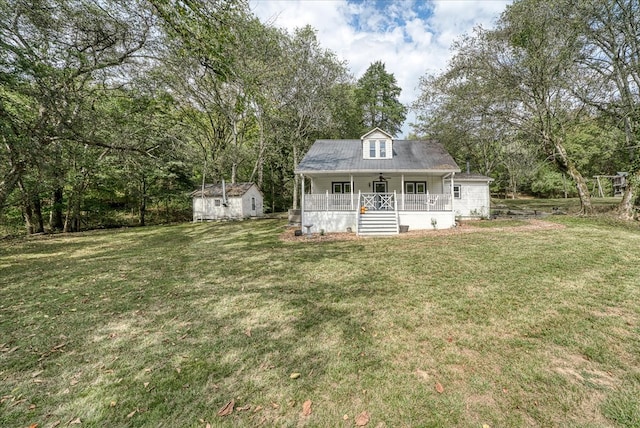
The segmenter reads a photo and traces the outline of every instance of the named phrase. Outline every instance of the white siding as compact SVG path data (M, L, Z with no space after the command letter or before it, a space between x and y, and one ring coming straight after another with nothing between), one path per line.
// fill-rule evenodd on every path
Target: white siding
M460 199L454 199L454 211L456 216L463 218L477 218L488 217L490 213L490 194L488 182L474 181L459 181L454 179L454 184L460 187Z

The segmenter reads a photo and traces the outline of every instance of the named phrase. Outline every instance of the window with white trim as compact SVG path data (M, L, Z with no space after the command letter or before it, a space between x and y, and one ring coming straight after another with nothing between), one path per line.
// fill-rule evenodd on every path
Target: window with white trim
M390 140L384 139L368 139L363 146L364 151L363 156L366 159L390 159L392 156L392 144ZM368 149L368 156L367 153L367 147Z
M453 190L454 198L456 199L460 199L461 197L461 185L455 185L453 186Z
M351 183L349 182L332 182L332 193L337 194L347 193L351 193Z
M405 193L410 194L422 194L426 193L427 186L425 181L406 181L405 184Z
M221 206L221 200L219 199L214 199L214 206L219 207Z

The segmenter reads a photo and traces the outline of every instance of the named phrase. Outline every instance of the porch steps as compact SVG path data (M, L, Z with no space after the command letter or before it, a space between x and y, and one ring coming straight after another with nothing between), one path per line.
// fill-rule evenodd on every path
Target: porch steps
M395 211L368 211L365 213L360 215L359 220L358 235L369 236L392 235L398 234L399 229L398 226L397 215Z

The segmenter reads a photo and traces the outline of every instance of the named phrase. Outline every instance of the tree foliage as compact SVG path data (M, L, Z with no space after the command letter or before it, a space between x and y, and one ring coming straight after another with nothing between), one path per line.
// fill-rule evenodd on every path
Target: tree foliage
M356 102L361 111L362 133L373 128L378 127L392 134L399 134L406 117L407 109L398 99L402 90L397 84L394 75L386 71L385 64L380 61L373 62L357 82L355 93Z
M0 215L20 213L29 232L58 229L72 231L91 226L119 222L106 213L113 207L135 213L137 223L146 224L148 215L164 209L168 220L171 206L190 207L188 192L204 181L255 181L264 190L270 210L283 210L295 204L297 187L293 169L313 140L321 136L353 136L358 127L353 82L343 62L319 44L314 30L308 26L289 33L257 21L245 0L174 1L170 0L108 0L97 2L86 0L0 0Z
M537 0L520 0L507 7L493 30L478 29L458 41L454 48L455 53L446 71L439 75L423 77L421 81L422 94L413 106L419 111L414 129L419 133L435 135L445 142L459 159L464 156L471 159L486 173L493 168L495 174L506 174L506 179L496 180L515 193L517 182L531 182L541 175L525 173L532 170L547 171L549 165L570 178L581 201L583 213L592 212L587 177L592 174L610 174L624 165L619 134L606 117L616 117L627 133L627 145L631 146L633 108L630 94L638 94L632 70L637 50L629 39L638 27L638 15L633 13L632 1L584 2ZM519 148L520 155L509 154L515 143ZM626 57L613 66L615 58ZM533 159L538 165L526 166ZM522 167L515 167L518 161L524 162Z

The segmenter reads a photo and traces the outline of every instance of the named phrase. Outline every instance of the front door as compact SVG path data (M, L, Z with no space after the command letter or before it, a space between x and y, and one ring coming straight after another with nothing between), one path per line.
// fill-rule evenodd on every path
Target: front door
M375 194L376 192L375 199L375 210L382 210L389 209L387 201L386 202L387 197L386 193L387 193L387 181L373 181L373 188Z
M374 181L373 185L375 194L376 193L387 193L387 182L385 181Z

